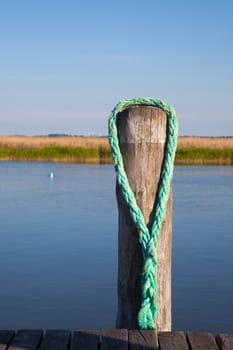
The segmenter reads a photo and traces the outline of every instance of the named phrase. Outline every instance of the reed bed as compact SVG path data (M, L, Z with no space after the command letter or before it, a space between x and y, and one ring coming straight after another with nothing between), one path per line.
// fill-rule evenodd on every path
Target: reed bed
M233 149L233 137L216 138L198 137L179 137L178 144L178 150L181 149L198 149L196 148L203 149L219 150L226 149Z
M178 146L176 154L176 164L182 164L186 165L190 164L197 165L233 165L233 137L219 138L212 138L190 137L180 137L178 142Z
M89 137L42 137L20 136L0 136L0 160L11 160L34 161L68 162L75 163L107 163L111 162L111 154L107 138Z
M40 149L50 147L65 147L76 148L95 149L99 149L100 147L108 149L109 147L107 138L89 137L46 137L48 136L43 137L35 136L36 137L30 136L0 136L0 149Z
M11 149L15 148L26 149L28 148L33 149L39 149L47 147L66 147L77 148L81 147L87 149L97 149L101 147L104 148L109 149L107 137L70 137L72 136L64 137L58 137L36 136L0 136L0 148L6 149L7 148ZM233 149L233 137L219 138L195 137L179 137L178 144L178 149L190 149L194 148L211 149Z
M69 162L86 163L110 163L112 162L110 149L107 138L89 137L42 137L20 136L0 136L0 160L14 160L37 161ZM219 165L227 164L225 165L233 164L233 138L212 138L190 137L179 137L176 155L176 164L210 165L214 164Z

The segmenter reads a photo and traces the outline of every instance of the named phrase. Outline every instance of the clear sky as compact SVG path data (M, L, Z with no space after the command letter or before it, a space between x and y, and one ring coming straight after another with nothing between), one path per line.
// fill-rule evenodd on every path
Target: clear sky
M179 119L180 135L206 135L210 136L233 135L233 0L225 0L92 0L0 0L0 134L18 134L35 135L53 133L79 134L86 133L106 134L108 117L111 110L120 99L136 97L148 97L160 98L175 108Z

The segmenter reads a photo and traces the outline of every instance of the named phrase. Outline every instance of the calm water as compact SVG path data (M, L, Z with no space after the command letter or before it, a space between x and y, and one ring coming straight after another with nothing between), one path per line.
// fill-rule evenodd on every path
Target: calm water
M115 174L112 166L72 165L59 164L2 162L0 166L0 211L1 215L0 230L0 316L0 328L107 328L114 327L116 311L117 249L117 209L115 197ZM233 167L176 167L173 185L174 208L173 239L173 329L233 332ZM54 172L54 180L49 179L49 171Z

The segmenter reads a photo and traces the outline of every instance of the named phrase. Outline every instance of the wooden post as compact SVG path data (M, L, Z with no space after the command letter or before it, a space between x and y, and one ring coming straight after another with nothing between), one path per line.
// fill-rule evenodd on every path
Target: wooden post
M154 207L156 196L164 155L166 136L167 117L165 112L158 108L145 106L135 106L123 111L118 115L117 124L119 141L125 169L129 182L131 188L144 217L145 222L150 228L153 220ZM140 245L138 241L138 235L129 213L129 211L118 185L116 185L116 191L119 214L118 271L118 311L116 324L117 328L138 329L137 315L140 308L141 298L141 277L143 262ZM158 253L158 270L157 274L158 288L158 304L157 331L171 331L171 251L172 229L172 197L171 193L168 202L167 211L160 236L157 253Z

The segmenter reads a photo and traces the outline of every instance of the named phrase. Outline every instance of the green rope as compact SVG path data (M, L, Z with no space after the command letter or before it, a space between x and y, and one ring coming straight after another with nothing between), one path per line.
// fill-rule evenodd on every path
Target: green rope
M141 329L156 329L156 320L158 308L157 303L157 250L159 235L166 212L167 203L169 196L172 177L174 160L177 142L178 124L175 111L171 107L160 100L155 100L151 98L136 98L121 101L115 106L109 118L109 141L115 166L117 180L130 211L130 214L137 228L139 236L139 241L141 245L144 264L141 283L142 287L142 295L141 308L138 315L138 324ZM127 176L124 169L123 161L119 145L117 126L116 123L118 114L127 108L138 105L145 106L151 106L159 108L166 112L167 118L167 137L163 162L160 178L159 187L157 193L154 218L150 232L145 223L143 215L137 204L134 194L130 188Z

